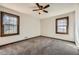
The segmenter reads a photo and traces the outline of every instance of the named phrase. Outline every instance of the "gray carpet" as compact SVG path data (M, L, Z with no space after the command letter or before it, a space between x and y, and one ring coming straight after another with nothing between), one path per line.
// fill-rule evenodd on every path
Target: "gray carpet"
M12 44L0 47L0 55L75 55L79 54L78 51L79 53L79 51L75 45L74 43L69 42L60 40L52 39L40 36L41 37L38 37L27 40Z

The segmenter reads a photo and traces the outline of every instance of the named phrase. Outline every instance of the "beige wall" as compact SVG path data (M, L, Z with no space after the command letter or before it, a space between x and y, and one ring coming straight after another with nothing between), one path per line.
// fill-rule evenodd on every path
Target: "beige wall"
M41 35L50 37L57 38L70 41L74 41L74 37L75 29L74 31L75 26L74 28L75 18L75 12L71 12L71 13L64 14L57 16L53 17L55 16L49 18L43 19L41 19ZM56 34L55 31L55 22L56 18L66 17L64 16L69 16L69 34Z
M79 5L78 3L75 7L75 41L78 48L79 48Z
M9 36L5 37L0 37L0 45L3 45L9 43L18 41L22 40L26 38L30 38L33 37L41 35L40 34L40 20L32 17L28 15L24 14L11 10L4 7L0 6L0 11L4 11L7 12L21 16L20 17L20 35Z

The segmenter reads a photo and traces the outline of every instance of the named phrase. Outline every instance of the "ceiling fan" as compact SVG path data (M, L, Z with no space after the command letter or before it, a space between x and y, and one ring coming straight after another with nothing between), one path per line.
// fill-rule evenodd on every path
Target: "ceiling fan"
M39 5L39 3L36 3L36 4L38 8L39 9L35 9L32 11L41 11L40 10L46 13L48 13L48 11L44 10L49 7L51 6L48 4L45 6ZM41 14L40 12L38 13Z

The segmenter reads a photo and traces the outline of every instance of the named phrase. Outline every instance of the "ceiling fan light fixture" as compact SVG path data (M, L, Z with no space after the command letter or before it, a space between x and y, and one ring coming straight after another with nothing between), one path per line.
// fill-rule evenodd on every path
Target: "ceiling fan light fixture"
M39 13L40 15L42 11L43 12L48 13L48 11L44 10L49 7L51 6L48 4L45 6L43 6L38 3L36 3L36 4L38 8L39 9L35 9L32 11L39 11Z

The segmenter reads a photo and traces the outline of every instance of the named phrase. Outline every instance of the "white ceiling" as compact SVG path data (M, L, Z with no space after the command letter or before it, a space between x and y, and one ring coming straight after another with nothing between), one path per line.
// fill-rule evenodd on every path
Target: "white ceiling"
M37 18L40 18L41 19L49 17L54 16L65 13L69 12L74 11L75 5L75 4L62 3L64 4L57 3L50 3L50 7L46 9L48 12L48 13L41 12L43 13L39 15L38 12L33 12L32 10L38 7L34 4L36 3L1 3L0 5L1 5L8 8L15 10L22 13L28 14ZM44 6L48 4L49 3L41 3L39 4Z

